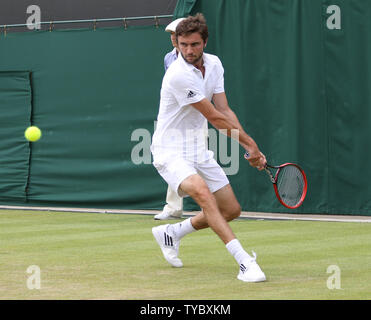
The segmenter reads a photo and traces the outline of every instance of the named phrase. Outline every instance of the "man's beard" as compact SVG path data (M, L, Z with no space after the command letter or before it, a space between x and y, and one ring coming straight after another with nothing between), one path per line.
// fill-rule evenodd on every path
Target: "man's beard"
M203 56L203 52L198 56L193 55L186 57L188 56L184 56L183 53L181 53L184 60L190 64L194 65L198 63L202 58Z

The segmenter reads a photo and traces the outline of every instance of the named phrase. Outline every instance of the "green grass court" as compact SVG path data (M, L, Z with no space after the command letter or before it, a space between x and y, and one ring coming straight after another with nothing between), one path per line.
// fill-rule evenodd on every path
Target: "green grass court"
M164 223L155 221L151 215L83 213L38 211L0 210L0 299L154 299L158 300L177 299L227 300L276 299L371 299L371 224L349 222L278 221L238 219L230 224L247 251L255 250L258 255L258 262L268 278L264 283L244 283L237 280L238 266L223 244L211 230L205 230L189 235L182 240L180 255L185 267L177 270L166 263L151 233L151 227ZM40 269L41 288L31 290L26 286L29 275L26 271L30 265L37 265ZM337 265L341 272L341 289L328 289L327 281L331 274L326 271L330 265Z

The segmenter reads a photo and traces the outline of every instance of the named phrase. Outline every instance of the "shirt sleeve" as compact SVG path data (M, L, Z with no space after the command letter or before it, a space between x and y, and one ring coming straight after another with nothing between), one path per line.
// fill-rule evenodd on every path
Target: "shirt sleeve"
M179 73L173 76L170 81L173 94L178 103L181 107L187 105L191 104L196 103L204 99L205 97L201 90L203 84L199 80L196 75L192 75L191 71L183 74Z
M215 87L213 93L216 94L221 93L225 91L224 86L224 69L220 60L218 59L219 60L217 66L217 78Z

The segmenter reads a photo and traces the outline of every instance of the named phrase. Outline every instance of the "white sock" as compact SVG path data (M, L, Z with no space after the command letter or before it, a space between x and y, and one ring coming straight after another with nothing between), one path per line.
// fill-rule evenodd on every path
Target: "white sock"
M171 224L169 227L169 231L171 231L177 239L180 239L186 235L195 231L197 230L195 229L194 229L191 223L191 218L189 218L179 223Z
M234 239L232 240L226 244L226 247L231 254L235 259L239 265L245 260L247 259L251 259L250 255L244 250L238 239Z

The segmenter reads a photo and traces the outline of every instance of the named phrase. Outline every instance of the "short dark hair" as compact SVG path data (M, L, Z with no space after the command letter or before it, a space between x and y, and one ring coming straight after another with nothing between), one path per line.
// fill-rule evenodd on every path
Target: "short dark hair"
M185 36L194 33L198 32L201 36L205 43L208 38L208 29L204 15L202 13L198 13L194 16L189 16L178 24L178 25L175 33L177 40L179 35L181 36Z

